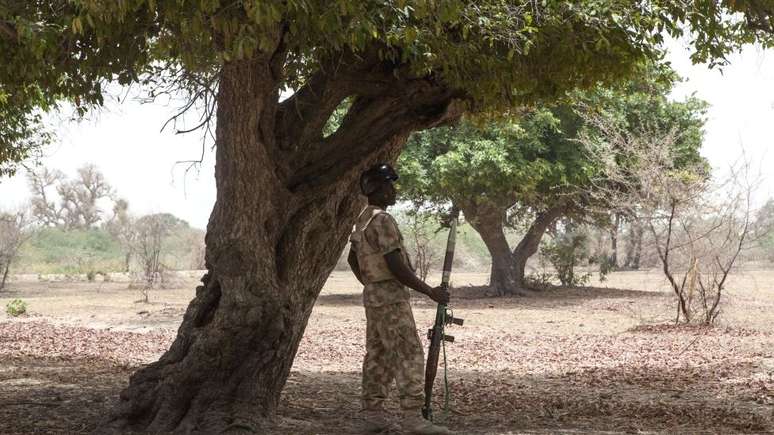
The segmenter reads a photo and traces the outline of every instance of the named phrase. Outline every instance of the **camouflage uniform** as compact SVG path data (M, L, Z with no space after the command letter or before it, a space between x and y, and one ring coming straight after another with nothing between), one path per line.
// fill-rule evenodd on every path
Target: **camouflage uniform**
M405 410L419 410L423 404L424 356L409 301L410 297L408 289L399 282L388 269L384 255L399 248L406 263L411 266L397 223L387 212L375 206L368 206L361 214L357 221L351 238L353 250L356 254L362 278L365 283L363 298L367 321L366 354L363 364L362 392L363 408L367 410L379 410L388 394L388 389L394 378L398 388L401 407Z

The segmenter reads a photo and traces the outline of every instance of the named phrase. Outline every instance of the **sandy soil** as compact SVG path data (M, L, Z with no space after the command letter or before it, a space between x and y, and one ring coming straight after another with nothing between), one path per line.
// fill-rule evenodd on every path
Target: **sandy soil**
M582 289L557 289L522 298L481 297L486 274L455 274L455 315L465 318L465 327L450 330L457 342L447 347L451 411L444 421L461 433L774 433L774 284L774 271L749 271L732 278L720 323L714 328L670 326L675 309L661 274L654 272L615 272L606 282ZM0 433L84 433L95 429L138 364L154 361L171 341L189 299L193 296L195 281L175 289L152 291L150 304L138 303L140 294L123 283L60 283L14 282L9 290L0 294L0 306L17 297L27 301L29 315L18 319L0 313ZM282 399L277 425L270 433L358 433L359 366L363 355L365 319L357 283L348 273L333 273L316 304ZM431 323L435 306L418 296L412 303L420 332ZM435 390L441 406L443 392L441 376Z

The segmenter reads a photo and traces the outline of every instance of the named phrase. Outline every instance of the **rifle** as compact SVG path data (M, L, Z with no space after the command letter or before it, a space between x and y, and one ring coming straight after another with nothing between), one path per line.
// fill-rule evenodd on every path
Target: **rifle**
M432 421L433 419L431 403L432 393L434 383L437 372L440 349L442 345L442 341L454 342L454 337L444 333L444 329L446 325L456 324L462 327L464 320L453 316L446 304L439 303L437 307L436 315L434 324L432 328L428 330L429 347L425 375L425 384L424 388L425 396L425 402L422 410L422 414L425 419ZM451 271L455 248L457 223L459 211L453 208L451 218L450 229L444 261L441 286L448 290Z

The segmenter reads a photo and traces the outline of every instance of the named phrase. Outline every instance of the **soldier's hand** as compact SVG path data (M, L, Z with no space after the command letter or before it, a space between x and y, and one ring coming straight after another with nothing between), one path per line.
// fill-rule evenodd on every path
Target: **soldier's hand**
M443 304L448 304L450 296L448 291L449 290L441 286L437 286L431 290L431 291L428 295L432 300L438 303Z

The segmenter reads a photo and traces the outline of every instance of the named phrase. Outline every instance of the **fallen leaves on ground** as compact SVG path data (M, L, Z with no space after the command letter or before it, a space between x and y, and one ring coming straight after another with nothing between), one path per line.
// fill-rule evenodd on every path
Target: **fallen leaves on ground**
M534 430L550 432L569 428L580 430L751 433L774 431L774 336L766 332L734 328L661 325L640 326L615 334L552 335L549 328L541 336L494 328L481 324L454 330L458 342L447 348L452 411L445 421L463 433L502 433ZM39 320L0 322L0 432L82 432L91 430L110 408L128 377L128 368L156 360L170 345L175 332L168 330L138 333L59 325ZM355 431L351 417L356 416L365 330L362 321L337 320L322 323L312 321L303 339L282 400L280 415L289 421L315 423L293 432L333 433ZM435 391L437 408L443 403L443 371L439 371ZM397 410L394 400L389 409ZM88 412L77 411L88 405Z

